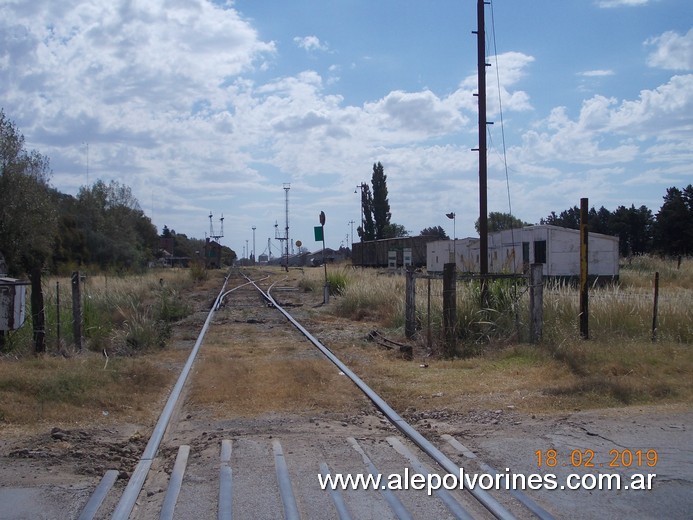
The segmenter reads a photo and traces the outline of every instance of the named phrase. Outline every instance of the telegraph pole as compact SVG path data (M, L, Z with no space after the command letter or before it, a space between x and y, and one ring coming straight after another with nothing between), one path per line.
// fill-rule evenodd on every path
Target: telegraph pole
M486 102L486 67L490 65L486 63L485 42L485 18L484 13L486 1L482 0L477 0L477 32L478 70L478 123L479 145L478 149L479 157L479 202L480 264L481 286L481 308L486 308L488 304L488 292L486 275L488 275L488 233L487 210L487 146L486 129L487 125Z
M256 226L252 226L253 236L253 250L252 254L253 266L256 262L256 251L255 234Z

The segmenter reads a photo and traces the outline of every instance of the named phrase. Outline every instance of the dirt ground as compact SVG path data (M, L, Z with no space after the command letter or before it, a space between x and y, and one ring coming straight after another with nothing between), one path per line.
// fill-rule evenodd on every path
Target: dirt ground
M547 476L554 474L559 488L528 491L530 495L557 518L693 518L693 410L689 403L556 412L539 414L520 410L512 405L490 407L468 401L456 408L440 406L433 395L400 412L405 419L469 472L490 472L488 465L500 473ZM148 440L149 433L161 408L152 410L150 423L103 425L103 419L75 426L40 424L32 428L3 428L0 440L0 519L47 518L76 518L87 499L107 469L119 469L123 485L135 466ZM254 419L237 420L234 431L252 434L293 430L311 439L318 428L338 428L341 434L358 436L370 431L392 436L395 431L390 424L360 411L367 405L361 403L353 413L308 411L266 413ZM585 475L589 485L598 474L617 474L627 483L634 474L651 475L652 490L560 489L570 474ZM182 418L188 437L198 444L215 441L215 430L229 427L228 423L204 418L205 409L201 407ZM191 346L190 331L200 326L205 313L196 313L196 317L181 323L171 342L183 351ZM369 324L359 323L353 334L360 337ZM464 446L462 451L448 442L448 435ZM495 396L493 403L503 402Z

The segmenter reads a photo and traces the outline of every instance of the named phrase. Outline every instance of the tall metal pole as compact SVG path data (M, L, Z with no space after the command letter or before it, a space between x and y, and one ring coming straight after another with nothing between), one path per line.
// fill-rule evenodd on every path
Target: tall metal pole
M361 217L361 229L362 231L360 237L360 242L363 243L363 239L365 232L364 207L364 189L368 186L363 182L357 186L357 189L360 189L361 201L360 199ZM360 249L361 251L361 259L360 265L363 266L364 262L363 254L364 249L363 244Z
M256 262L256 249L255 234L256 226L252 226L253 236L253 254L252 252L253 264L257 263Z
M487 213L487 148L486 129L487 125L486 104L486 66L487 68L485 49L485 18L484 14L485 4L484 0L477 0L477 24L478 76L478 123L479 145L478 151L479 155L479 211L480 257L481 291L481 303L483 309L488 306L487 280L484 276L488 274L488 236Z
M286 259L285 268L288 273L289 257L289 195L290 183L284 183L283 188L285 191L285 226L286 254Z

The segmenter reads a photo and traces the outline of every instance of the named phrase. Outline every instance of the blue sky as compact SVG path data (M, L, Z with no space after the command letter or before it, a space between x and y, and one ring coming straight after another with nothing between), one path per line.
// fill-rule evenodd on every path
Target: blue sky
M239 0L231 2L142 0L23 0L0 4L0 106L24 133L28 145L51 158L53 186L72 195L88 182L115 180L129 186L155 224L201 238L208 232L210 210L218 233L218 217L225 215L223 242L241 254L255 233L257 255L284 225L285 183L289 183L289 237L317 250L312 231L322 210L328 215L325 233L328 246L348 245L361 217L356 185L370 181L374 162L384 164L393 220L412 233L440 224L452 235L452 223L444 213L455 211L457 237L476 235L473 224L478 215L478 179L476 85L476 0L341 0ZM693 183L693 11L688 0L496 0L486 7L489 111L489 211L510 211L528 223L580 203L587 196L591 206L647 205L655 214L668 187Z

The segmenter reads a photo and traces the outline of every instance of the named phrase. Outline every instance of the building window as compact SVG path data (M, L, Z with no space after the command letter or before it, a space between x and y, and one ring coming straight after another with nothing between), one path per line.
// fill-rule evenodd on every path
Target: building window
M522 260L523 264L528 265L529 265L530 261L530 246L529 242L523 242L522 245Z
M546 243L545 239L540 241L534 241L534 263L546 263Z

